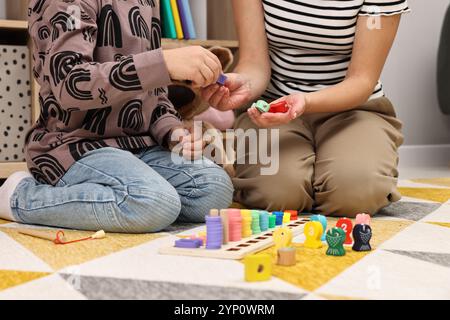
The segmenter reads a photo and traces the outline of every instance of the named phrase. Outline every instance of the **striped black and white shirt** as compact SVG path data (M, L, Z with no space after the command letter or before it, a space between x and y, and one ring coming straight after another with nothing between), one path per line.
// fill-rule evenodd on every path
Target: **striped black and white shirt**
M265 14L265 26L269 44L269 49L272 71L271 81L264 96L267 99L274 99L297 92L310 93L341 83L345 78L351 58L355 35L357 20L359 16L384 16L404 13L410 11L406 0L262 0ZM381 82L378 82L370 99L382 97L384 94ZM373 21L375 27L376 20Z

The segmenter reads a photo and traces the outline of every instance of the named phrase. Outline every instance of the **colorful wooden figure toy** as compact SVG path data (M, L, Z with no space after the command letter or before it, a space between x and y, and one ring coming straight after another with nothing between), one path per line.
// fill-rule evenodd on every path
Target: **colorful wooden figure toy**
M278 250L278 249L287 247L291 246L293 237L292 231L287 227L280 227L276 229L275 229L273 233L273 238L275 245L275 249Z
M266 281L270 280L272 271L272 257L268 254L253 254L248 256L244 258L245 274L245 281L249 282Z
M259 100L253 105L259 112L264 113L265 113L269 112L270 108L270 104L263 100Z
M281 101L279 102L270 104L270 107L268 112L273 113L287 113L289 110L289 108L286 101Z
M368 225L359 224L354 227L353 232L354 243L352 248L353 250L358 252L371 251L372 249L370 243L370 241L372 237L372 230L370 226Z
M306 239L305 243L304 244L305 248L317 249L322 248L323 245L321 241L321 237L323 232L323 228L321 223L317 221L311 221L307 223L306 223L304 227L304 232Z
M226 75L222 74L221 74L218 79L217 82L218 85L220 86L224 86L227 80L228 79Z
M254 106L259 112L264 113L287 113L289 110L289 108L286 101L282 101L270 104L263 100L258 100L257 102L253 104L253 108Z
M291 214L290 215L290 221L294 221L298 220L298 211L296 210L286 210L283 212Z
M317 221L321 223L323 228L323 232L321 237L321 241L326 241L326 237L327 223L327 219L325 216L321 215L314 215L310 217L311 221Z
M330 256L343 256L347 253L346 252L343 246L346 238L346 234L344 230L340 228L336 227L334 227L328 231L326 235L326 240L329 246L327 251L326 254Z
M366 225L370 225L371 219L370 215L369 215L365 213L361 213L357 215L356 218L355 224L357 225L359 224Z
M352 245L353 243L353 241L351 237L352 233L353 225L351 220L347 218L340 218L336 224L336 227L341 228L346 234L346 236L344 244L347 245Z

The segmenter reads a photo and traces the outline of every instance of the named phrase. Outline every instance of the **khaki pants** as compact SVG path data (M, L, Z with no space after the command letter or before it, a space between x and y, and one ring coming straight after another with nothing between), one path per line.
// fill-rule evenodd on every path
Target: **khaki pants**
M287 125L280 127L280 141L279 170L276 175L266 176L260 174L261 165L237 164L236 169L236 177L233 181L236 189L234 200L250 208L259 208L272 211L290 209L297 209L310 212L313 210L326 215L354 217L357 213L364 212L373 215L382 208L402 198L397 189L398 147L402 144L401 123L397 118L391 102L386 98L378 98L356 109L340 113L314 114L303 116ZM235 128L249 129L256 127L244 112L236 121ZM246 159L250 156L247 150Z

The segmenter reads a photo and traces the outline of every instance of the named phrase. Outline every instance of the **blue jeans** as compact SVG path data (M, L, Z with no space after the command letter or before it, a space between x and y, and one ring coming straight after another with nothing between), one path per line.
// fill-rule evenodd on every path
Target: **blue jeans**
M24 179L17 187L11 199L11 205L14 216L18 222L82 230L104 230L108 232L143 233L161 231L178 219L184 222L203 222L206 214L213 208L226 208L231 204L233 191L231 180L223 170L211 161L203 159L195 162L185 161L181 164L177 161L172 161L172 155L178 161L184 161L161 147L152 147L137 155L114 148L105 148L89 152L71 167L56 186L40 184L32 178Z

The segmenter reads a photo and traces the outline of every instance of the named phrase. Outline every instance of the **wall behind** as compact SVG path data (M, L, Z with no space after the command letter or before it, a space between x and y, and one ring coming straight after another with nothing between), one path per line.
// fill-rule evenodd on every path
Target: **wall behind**
M431 1L415 0L408 0L413 12L403 16L398 36L384 71L383 78L386 94L393 102L396 107L399 116L404 123L405 145L450 144L450 117L443 115L440 111L437 98L436 72L437 56L441 30L446 10L450 4L449 0L435 0Z
M7 0L0 0L0 19L4 19L6 18L6 14L4 13L6 12L5 5L5 1Z

